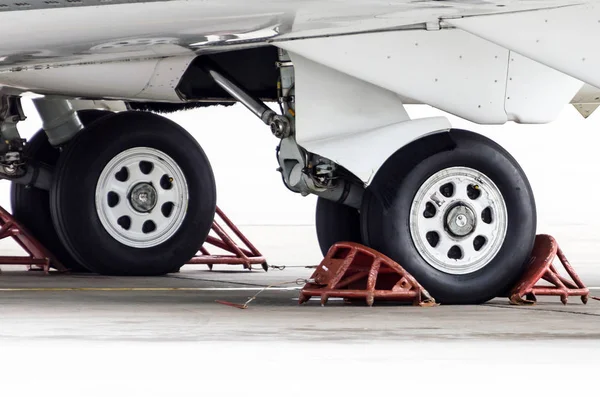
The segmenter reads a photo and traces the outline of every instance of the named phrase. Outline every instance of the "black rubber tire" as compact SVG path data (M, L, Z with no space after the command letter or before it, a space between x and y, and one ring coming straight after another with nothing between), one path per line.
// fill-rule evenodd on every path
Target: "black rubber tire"
M77 262L61 242L53 225L50 213L49 192L33 187L28 187L22 184L12 183L10 197L13 216L20 222L65 266L73 272L89 272L86 268ZM53 167L57 164L60 154L60 149L51 145L44 130L38 130L28 142L24 150L24 156L36 162L40 162ZM91 109L79 111L78 115L83 125L88 127L92 122L112 112L102 110Z
M59 160L50 196L50 206L53 221L61 240L74 257L91 270L105 275L146 276L162 275L176 270L183 265L197 252L209 233L216 209L216 188L212 168L203 150L194 138L180 126L165 118L151 113L128 111L104 117L74 139ZM133 248L118 242L104 228L97 214L95 203L95 188L100 174L109 161L124 150L141 146L154 148L167 154L179 165L187 181L189 200L185 217L182 224L172 237L159 245L147 248Z
M344 241L349 242L362 243L360 227L360 218L359 211L354 208L350 207L319 197L317 201L315 221L317 236L321 252L324 257L334 243Z
M485 302L497 296L501 296L514 285L523 272L532 249L536 233L536 210L533 192L523 171L513 157L496 143L480 135L465 130L453 130L417 144L410 153L427 153L427 145L432 145L432 139L449 144L438 145L445 149L414 160L415 166L398 173L398 165L405 163L406 152L395 153L383 166L365 195L361 212L361 229L363 238L373 248L395 260L415 277L432 295L437 301L447 304L475 304ZM452 166L466 166L482 172L492 179L502 193L508 212L508 225L505 240L496 257L483 268L470 274L454 275L442 272L429 265L416 250L410 234L409 217L413 199L420 186L432 175L438 171Z

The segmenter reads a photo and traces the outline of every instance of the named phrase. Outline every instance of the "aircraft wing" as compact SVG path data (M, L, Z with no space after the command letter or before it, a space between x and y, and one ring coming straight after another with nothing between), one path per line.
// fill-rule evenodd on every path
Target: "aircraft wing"
M530 31L527 24L528 16L547 14L563 16L563 8L577 10L582 6L594 8L594 16L596 3L566 0L526 1L390 1L356 0L342 1L230 0L148 1L110 0L24 0L19 2L0 4L0 33L4 39L0 45L0 83L6 92L38 92L102 98L120 98L171 101L182 101L171 89L197 55L260 46L285 41L353 34L411 29L425 24L435 29L444 23L465 30L510 47L511 40ZM584 46L584 42L576 39L577 32L564 25L567 33L560 42ZM78 79L92 75L102 82L79 83ZM555 22L550 32L555 35L562 22ZM587 65L594 65L592 57L588 57ZM516 18L522 26L515 27Z

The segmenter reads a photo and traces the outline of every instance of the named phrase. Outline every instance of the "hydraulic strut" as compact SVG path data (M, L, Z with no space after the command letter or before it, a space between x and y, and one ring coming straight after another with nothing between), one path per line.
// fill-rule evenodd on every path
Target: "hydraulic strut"
M278 138L285 138L291 135L292 130L292 126L289 119L285 116L279 115L268 107L265 103L254 97L243 88L229 75L214 62L208 58L204 58L200 64L201 69L211 76L216 83L233 97L249 109L254 114L263 121L266 125L270 126L271 132Z

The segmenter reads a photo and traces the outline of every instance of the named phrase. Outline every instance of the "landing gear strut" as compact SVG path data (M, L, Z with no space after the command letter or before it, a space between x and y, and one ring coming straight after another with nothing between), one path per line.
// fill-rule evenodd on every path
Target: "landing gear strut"
M213 78L215 82L269 126L274 136L281 140L277 150L277 156L280 166L278 170L282 175L285 185L291 190L303 195L314 194L339 203L359 208L363 191L362 185L350 174L330 160L308 152L298 145L294 136L295 131L294 88L293 78L289 78L290 73L286 71L287 63L280 62L282 81L282 89L280 95L280 105L283 115L278 115L259 99L253 97L231 77L217 65L208 59L204 59L200 64L203 70ZM286 57L285 52L281 52L280 57Z

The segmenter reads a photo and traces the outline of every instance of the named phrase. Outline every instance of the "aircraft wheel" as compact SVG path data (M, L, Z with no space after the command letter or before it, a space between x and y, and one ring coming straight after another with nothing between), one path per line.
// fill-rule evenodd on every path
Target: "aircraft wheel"
M461 130L453 130L447 133L431 136L415 144L409 152L401 151L392 156L379 171L364 200L361 212L361 225L363 237L368 244L396 261L408 271L440 302L450 304L471 304L484 302L506 292L521 276L532 249L536 232L536 210L533 192L523 171L511 155L494 142L478 134ZM438 150L432 151L428 148L438 146ZM411 159L407 153L417 154Z
M361 243L360 224L360 217L357 209L350 207L319 197L317 201L316 212L316 229L319 246L324 257L333 244L337 242L345 241Z
M50 205L53 221L61 239L72 255L91 270L102 274L147 276L160 275L175 271L194 255L206 239L213 221L216 208L216 188L213 173L207 157L195 139L181 127L165 118L151 113L130 111L118 113L100 120L74 139L59 160L51 192Z
M52 252L61 263L74 272L84 272L88 270L76 261L64 246L58 237L51 218L48 191L20 184L12 183L10 199L13 216L27 228L46 248ZM24 151L24 156L34 161L44 163L50 166L55 166L60 156L60 149L51 145L44 130L40 130L28 141ZM83 126L89 125L95 120L110 113L109 111L90 109L77 112Z

